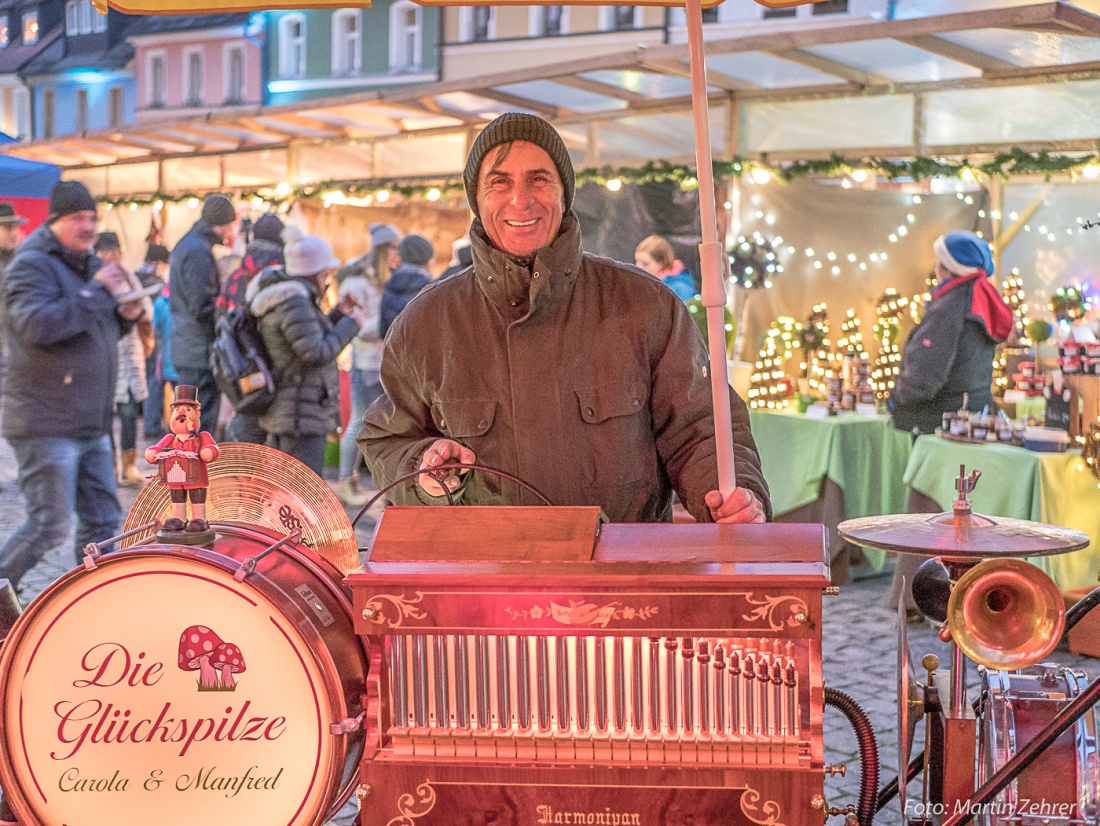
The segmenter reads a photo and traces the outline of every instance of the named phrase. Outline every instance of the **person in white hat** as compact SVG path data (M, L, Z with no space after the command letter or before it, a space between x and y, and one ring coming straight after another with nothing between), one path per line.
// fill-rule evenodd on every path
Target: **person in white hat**
M347 296L327 315L320 309L320 299L334 270L341 265L328 242L318 236L306 235L294 224L283 229L285 267L265 269L249 283L246 299L256 319L271 359L277 386L276 399L258 422L269 435L269 444L294 457L322 476L327 434L339 429L339 383L336 358L363 326L365 313L352 296Z
M942 424L943 413L961 409L965 396L969 410L977 412L993 405L992 391L993 361L997 344L1006 340L1013 327L1012 312L989 279L995 270L989 245L973 232L959 230L942 235L934 241L936 286L920 323L911 332L903 348L901 371L888 401L896 428L915 433L931 433Z

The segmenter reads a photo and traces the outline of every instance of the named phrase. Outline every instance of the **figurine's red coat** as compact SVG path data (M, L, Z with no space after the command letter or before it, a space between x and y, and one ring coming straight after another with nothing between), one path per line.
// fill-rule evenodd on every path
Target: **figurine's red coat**
M208 447L214 451L213 459L217 459L220 452L214 439L206 432L201 432L197 437L191 436L182 439L175 434L169 433L151 448L159 453L166 450L187 451L195 454L196 458L190 459L179 456L172 456L158 462L160 466L160 478L171 489L185 489L204 488L208 486L207 462L198 457L201 450ZM183 468L185 479L181 481L172 480L170 474L174 467Z

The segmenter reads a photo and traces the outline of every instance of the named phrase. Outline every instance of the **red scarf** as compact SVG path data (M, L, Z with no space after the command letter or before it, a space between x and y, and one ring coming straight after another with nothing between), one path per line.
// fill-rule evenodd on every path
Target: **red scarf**
M932 293L933 298L937 298L958 286L965 283L974 282L972 297L971 314L983 322L989 335L998 342L1006 340L1012 329L1014 323L1012 312L1001 295L989 281L984 271L979 269L975 272L953 278L936 287Z

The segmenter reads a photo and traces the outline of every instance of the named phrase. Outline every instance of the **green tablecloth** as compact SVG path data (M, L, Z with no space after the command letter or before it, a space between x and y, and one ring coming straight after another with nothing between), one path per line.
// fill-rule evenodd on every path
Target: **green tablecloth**
M934 436L922 436L915 443L904 478L909 486L931 498L945 511L950 510L955 496L954 480L961 464L969 471L976 467L982 471L982 476L970 498L975 512L985 515L1024 519L1067 527L1081 531L1090 537L1090 547L1077 552L1029 560L1048 572L1062 590L1083 585L1095 585L1100 564L1100 491L1095 478L1085 466L1078 452L1060 453L1040 453L998 444L976 445L953 442Z
M852 413L817 419L800 414L751 411L750 416L752 429L760 452L763 470L771 492L774 515L778 516L809 504L819 498L824 480L830 479L844 492L845 519L904 512L908 490L902 479L911 449L911 436L893 428L890 418L885 416L863 416ZM882 568L882 553L872 552L865 554L876 568Z

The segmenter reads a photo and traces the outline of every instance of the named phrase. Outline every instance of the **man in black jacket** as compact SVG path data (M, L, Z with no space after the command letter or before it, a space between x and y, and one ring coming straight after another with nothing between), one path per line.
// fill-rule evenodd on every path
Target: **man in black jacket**
M236 221L236 213L231 201L223 195L213 194L205 199L200 218L177 244L170 255L169 296L173 328L171 348L173 363L179 376L180 383L197 387L202 412L200 429L214 434L218 420L220 397L209 362L211 344L215 338L215 310L221 284L213 249L214 245L226 243Z
M114 297L128 289L124 271L104 264L91 252L96 235L96 203L84 184L65 180L51 192L48 220L20 245L6 273L3 298L7 313L8 366L3 398L3 433L14 449L19 467L19 486L27 507L27 520L0 549L0 575L15 584L47 552L67 538L70 514L77 512L76 563L86 543L105 540L118 532L122 511L117 496L110 434L117 364L117 341L129 329L140 310L139 301L120 305Z

